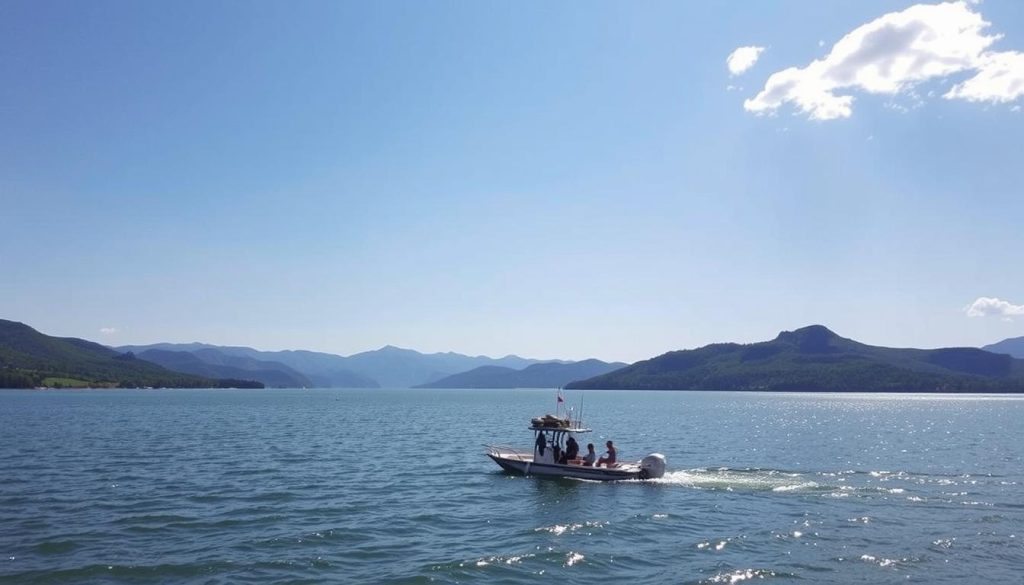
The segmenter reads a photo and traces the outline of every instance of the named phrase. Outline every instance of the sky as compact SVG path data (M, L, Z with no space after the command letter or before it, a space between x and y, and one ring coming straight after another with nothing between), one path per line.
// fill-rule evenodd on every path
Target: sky
M718 341L753 342L816 322L865 343L898 347L977 346L1024 333L1024 3L1013 0L932 4L867 0L722 3L670 2L150 2L8 1L0 4L0 316L23 322L49 334L82 337L110 345L190 341L351 354L389 344L429 352L631 361Z

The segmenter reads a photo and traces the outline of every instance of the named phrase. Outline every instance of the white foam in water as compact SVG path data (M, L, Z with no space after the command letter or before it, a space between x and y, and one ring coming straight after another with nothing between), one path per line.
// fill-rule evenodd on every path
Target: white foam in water
M565 566L571 566L576 564L584 560L584 555L576 552L570 552L567 556Z
M493 564L500 564L513 565L521 563L525 559L535 556L532 554L525 554L523 555L505 555L493 556L479 559L472 564L477 567L484 567ZM460 563L459 566L464 567L466 563Z
M716 551L720 551L724 549L728 543L729 539L726 539L713 543L710 541L704 541L696 545L697 550L704 550L712 548Z
M713 583L724 583L735 584L750 579L762 579L775 576L774 572L769 570L755 569L742 569L733 572L718 574L711 578L706 582Z
M735 490L787 492L820 488L819 483L812 481L798 481L802 474L782 472L773 470L734 470L723 468L713 470L695 469L668 472L662 478L647 480L648 484L675 485L699 489L720 490L730 491Z
M548 532L556 536L561 535L567 532L573 533L582 528L599 528L607 524L607 522L589 521L588 522L582 523L563 525L556 524L556 525L541 527L533 529L536 532Z
M880 487L872 484L894 480L912 480L917 476L903 471L874 471L862 472L865 478L870 478L865 485L851 485L845 477L837 478L839 474L852 476L858 473L852 471L830 472L795 472L760 469L700 468L667 472L662 478L648 480L644 483L687 487L695 489L733 491L769 491L777 493L814 494L824 497L838 498L872 496L879 494L906 495L909 501L925 501L919 497L908 495L904 487ZM962 505L990 505L985 503L965 501ZM809 477L824 481L832 477L831 483L821 483Z
M810 489L815 488L820 486L817 482L809 481L798 484L790 485L785 485L779 486L772 488L772 491L781 492L801 490L806 489Z
M554 526L538 528L534 531L545 531L555 535L560 535L564 533L564 532L571 527L567 525L554 525ZM581 525L572 525L573 528L580 526Z
M881 558L867 554L862 554L859 560L869 563L876 564L881 567L890 567L898 564L910 562L915 559L903 558L896 559L892 558Z

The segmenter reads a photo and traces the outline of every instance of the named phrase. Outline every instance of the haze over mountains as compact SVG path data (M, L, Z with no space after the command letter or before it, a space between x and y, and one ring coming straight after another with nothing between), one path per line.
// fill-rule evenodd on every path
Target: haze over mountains
M298 383L288 387L327 387L372 388L379 387L379 383L372 378L347 369L345 358L331 354L301 350L264 352L247 347L235 346L218 346L201 343L176 344L172 343L159 343L148 345L133 345L117 347L118 351L135 353L140 356L155 355L148 352L159 351L156 355L163 365L168 365L172 359L182 363L191 356L209 365L228 365L237 359L251 360L249 364L259 364L261 368L287 372L296 377Z
M250 379L258 381L269 387L296 388L315 386L313 382L305 375L279 362L264 361L242 356L231 356L212 348L202 348L192 352L171 351L162 349L149 349L135 353L137 358L163 366L169 370L208 377L225 378Z
M412 387L485 366L512 372L537 365L562 366L572 362L534 360L511 355L500 358L468 356L452 352L428 354L392 346L347 356L302 350L264 351L238 346L217 346L205 343L133 345L111 348L82 339L50 337L18 322L0 320L0 387L64 386L117 387L135 386L196 387L238 386L374 388L381 387ZM589 369L590 359L577 371L591 375L598 370Z
M544 363L534 364L522 369L516 369L498 366L482 366L469 371L449 376L433 382L416 386L423 388L559 388L575 380L585 379L619 369L628 365L620 362L609 363L594 359L571 363Z
M330 387L369 388L386 387L403 388L428 384L452 375L483 366L492 366L515 370L542 363L563 363L558 361L548 362L511 355L500 358L481 356L468 356L452 352L428 354L392 346L347 356L302 350L262 351L247 347L231 346L217 346L199 343L177 344L160 343L149 345L118 346L117 351L131 352L143 359L152 359L168 368L195 373L234 375L237 367L244 367L253 378L271 386L282 386L267 376L272 375L277 379L288 377L294 381L283 385L289 387ZM303 377L306 383L298 383Z

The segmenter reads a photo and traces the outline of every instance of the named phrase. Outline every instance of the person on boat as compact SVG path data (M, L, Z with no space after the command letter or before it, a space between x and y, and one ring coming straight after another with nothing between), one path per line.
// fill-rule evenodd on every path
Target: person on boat
M597 465L599 467L603 464L607 467L611 467L616 464L616 459L617 453L612 441L610 440L606 442L607 451L606 456L602 457L598 460Z
M534 460L537 461L543 459L547 447L545 435L539 432L537 434L537 438L535 442L535 456Z
M593 466L597 458L595 450L593 443L588 443L587 447L588 451L587 455L583 459L583 466Z
M570 436L566 442L566 448L562 456L559 460L559 463L566 464L572 463L577 458L579 450L579 446L575 439Z

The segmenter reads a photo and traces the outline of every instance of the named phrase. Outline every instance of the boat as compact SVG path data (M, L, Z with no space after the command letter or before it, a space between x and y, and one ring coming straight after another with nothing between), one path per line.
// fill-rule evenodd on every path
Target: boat
M534 434L534 446L532 450L505 446L485 445L489 457L504 470L529 476L544 476L574 478L601 481L630 480L643 480L659 478L664 475L666 460L662 454L652 453L637 462L620 461L610 466L587 466L579 459L565 463L559 463L556 455L564 452L569 437L592 432L592 429L583 427L580 421L546 415L532 420L529 428ZM585 440L578 442L585 445Z

